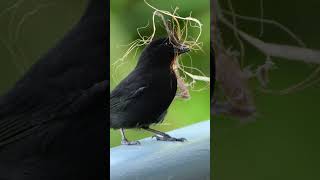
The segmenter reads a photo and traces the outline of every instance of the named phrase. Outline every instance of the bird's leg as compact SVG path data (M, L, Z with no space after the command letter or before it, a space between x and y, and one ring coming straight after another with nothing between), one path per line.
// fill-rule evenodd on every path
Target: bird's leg
M120 128L121 135L122 137L121 144L124 145L140 145L140 142L138 141L128 141L126 137L124 132L124 128Z
M142 128L144 129L151 132L157 134L151 137L155 137L157 140L164 141L178 141L183 142L187 140L184 138L176 138L172 137L169 135L163 132L149 128L150 127L144 127L146 128ZM159 135L161 136L158 136Z

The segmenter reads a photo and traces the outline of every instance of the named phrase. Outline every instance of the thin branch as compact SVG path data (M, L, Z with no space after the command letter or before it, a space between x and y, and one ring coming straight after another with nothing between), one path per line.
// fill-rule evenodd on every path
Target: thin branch
M309 63L311 63L320 64L320 51L312 49L294 46L277 44L271 43L267 43L248 34L238 29L237 30L238 32L241 37L249 43L255 47L268 56L283 58L290 60L303 61ZM235 29L235 27L228 21L224 18L223 17L219 19L219 20L229 27L233 29Z

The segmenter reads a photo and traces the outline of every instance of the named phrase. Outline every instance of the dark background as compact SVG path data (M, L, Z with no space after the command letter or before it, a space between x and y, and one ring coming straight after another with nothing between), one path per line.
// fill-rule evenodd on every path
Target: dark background
M50 48L54 46L57 41L67 32L68 32L81 16L86 6L86 0L70 0L66 1L62 0L56 0L52 1L46 0L1 0L0 3L0 95L3 95L25 72L30 66Z
M282 95L267 94L257 90L259 86L256 81L251 81L250 86L253 91L258 113L255 122L240 125L238 118L222 117L213 117L213 155L214 159L212 164L214 179L223 180L241 179L248 180L283 180L320 179L319 169L320 153L319 132L320 118L319 110L320 104L319 84L298 92ZM275 20L286 26L302 39L309 48L320 49L320 35L319 12L320 0L297 1L285 0L280 1L272 0L264 0L264 10L265 18ZM277 58L272 59L278 68L272 71L270 77L271 83L269 87L278 90L283 89L306 78L314 69L313 65ZM264 34L261 39L268 42L297 45L288 35L272 25L265 24ZM238 14L257 17L260 15L260 1L253 0L241 1L232 0L233 6ZM266 57L247 44L245 63L255 65L263 64ZM260 23L247 22L238 20L239 28L258 38L260 30ZM223 37L229 44L238 47L231 32L222 27L224 33ZM226 1L220 1L223 8L228 9Z

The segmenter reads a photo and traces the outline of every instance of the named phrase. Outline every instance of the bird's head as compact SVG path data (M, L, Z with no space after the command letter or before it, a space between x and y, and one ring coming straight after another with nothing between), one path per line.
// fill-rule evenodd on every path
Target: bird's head
M162 38L156 39L149 43L147 47L145 48L144 49L139 59L138 66L141 65L162 66L171 66L177 56L178 56L189 51L189 48L186 46L181 44L175 43L167 37L164 38Z

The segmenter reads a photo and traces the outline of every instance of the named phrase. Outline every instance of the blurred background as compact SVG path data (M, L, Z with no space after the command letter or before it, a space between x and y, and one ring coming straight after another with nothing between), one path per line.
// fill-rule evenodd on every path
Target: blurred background
M110 38L111 59L110 63L112 64L124 55L125 51L129 48L128 44L139 38L137 32L137 28L143 27L152 22L152 18L153 10L145 4L143 0L138 1L126 0L111 0L111 13ZM188 53L192 58L192 66L201 70L206 76L210 76L210 42L210 11L209 0L201 1L169 0L150 0L147 2L156 8L173 12L175 7L179 7L178 14L183 17L188 17L192 11L192 17L197 18L203 25L203 30L202 35L199 41L203 43L203 52L199 51L195 51ZM173 102L163 123L155 126L156 130L167 131L192 124L204 120L209 120L210 116L209 87L206 83L197 83L195 89L201 89L207 87L201 91L191 91L191 99L187 101L177 99ZM124 78L132 71L135 66L140 53L143 48L142 46L137 52L137 54L133 51L121 66L111 66L111 90ZM136 140L153 135L142 130L127 130L127 136L129 140ZM121 140L120 132L117 130L111 130L110 135L110 143L111 147L119 145ZM156 18L157 30L155 38L166 36L165 28L163 28L161 19ZM181 61L186 65L191 66L191 61L189 55L183 55ZM152 28L148 28L142 31L144 35L150 36L152 32ZM190 29L190 35L196 35L198 32L197 28Z
M214 153L213 168L214 179L225 180L235 179L240 180L283 180L320 179L319 169L320 153L319 132L320 120L319 108L320 104L320 93L319 83L303 90L285 95L266 94L258 90L259 84L255 81L250 81L250 87L254 94L257 116L254 122L241 124L237 118L225 117L213 117L212 145L214 145L212 153ZM320 35L319 13L320 1L315 0L299 1L281 0L283 1L269 0L263 3L264 18L274 20L286 26L304 41L308 48L320 50ZM317 66L279 58L272 58L277 68L271 71L269 88L277 90L286 88L307 78ZM297 45L287 34L275 26L264 24L264 35L260 37L260 23L238 20L238 28L266 42ZM253 0L241 1L232 0L233 8L237 14L249 16L260 17L261 9L260 1ZM266 57L246 42L246 49L245 64L255 66L264 63ZM226 44L236 49L238 45L234 38L234 33L227 28L221 25L222 36ZM229 10L228 1L219 0L220 4L224 9Z
M87 0L50 0L1 0L0 3L0 95L2 95L25 73L28 68L50 48L54 46L55 44L76 23L85 9Z

